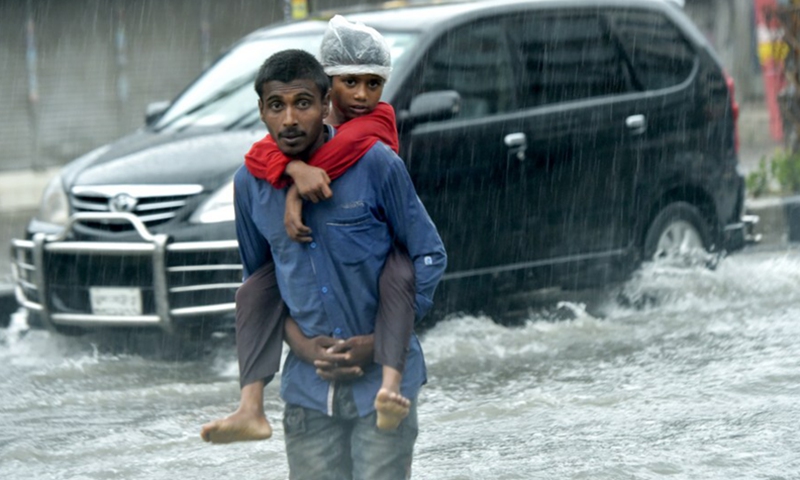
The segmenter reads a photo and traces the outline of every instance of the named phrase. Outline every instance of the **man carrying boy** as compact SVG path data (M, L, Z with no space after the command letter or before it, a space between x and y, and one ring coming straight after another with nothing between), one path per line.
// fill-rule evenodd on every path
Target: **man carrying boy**
M415 268L418 308L428 306L446 265L446 256L440 237L416 194L403 162L380 141L332 184L337 195L305 209L305 222L312 231L310 243L293 242L285 233L283 223L286 194L241 168L234 178L237 233L246 277L272 258L281 295L303 336L309 339L322 336L344 339L373 332L378 302L378 278L394 241L406 246ZM319 376L314 365L304 361L315 357L316 347L309 342L292 347L282 371L281 396L285 400L284 431L291 478L403 478L409 476L413 447L417 432L416 397L426 377L424 361L417 337L412 336L403 374L402 395L411 400L409 415L395 431L388 435L376 427L373 401L381 383L381 368L375 364L363 367L363 375L350 383L329 382ZM328 112L328 78L312 54L291 49L274 55L262 67L256 81L261 117L282 152L293 158L306 159L336 133L322 122Z
M341 16L334 16L330 21L320 49L320 57L326 73L332 79L331 98L332 107L326 122L338 127L336 137L313 153L309 165L284 155L271 135L254 144L246 156L246 166L254 176L268 181L278 189L288 186L287 175L295 181L287 194L285 222L289 236L299 242L311 242L310 231L302 222L302 201L298 193L314 203L331 198L330 179L338 178L380 139L397 152L398 144L393 108L379 100L391 70L390 48L377 31L361 24L350 23ZM291 345L305 340L292 320L288 319L277 288L273 263L269 262L247 278L237 293L236 332L240 366L241 400L239 409L231 415L204 425L200 435L207 441L221 443L270 438L272 430L263 412L263 388L278 370L284 324L286 320L286 340ZM380 295L374 340L374 361L383 365L383 382L375 402L379 428L394 429L408 413L409 401L399 393L405 357L415 319L427 309L418 312L415 292L414 267L403 246L397 245L388 257L379 281ZM373 362L372 335L341 340L325 337L315 337L318 373L327 380L351 378L360 374L362 366Z

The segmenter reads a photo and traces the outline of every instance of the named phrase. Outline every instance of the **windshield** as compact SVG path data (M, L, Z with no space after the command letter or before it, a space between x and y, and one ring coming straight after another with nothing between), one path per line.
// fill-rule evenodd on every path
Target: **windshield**
M317 55L322 36L321 32L317 34L275 38L263 38L240 44L234 48L212 66L174 102L154 126L154 130L161 131L167 129L181 130L191 126L198 127L233 128L251 125L258 120L257 97L253 85L258 69L266 58L278 51L288 48L299 48ZM417 35L410 33L392 32L383 34L391 48L393 67L396 68L415 40Z

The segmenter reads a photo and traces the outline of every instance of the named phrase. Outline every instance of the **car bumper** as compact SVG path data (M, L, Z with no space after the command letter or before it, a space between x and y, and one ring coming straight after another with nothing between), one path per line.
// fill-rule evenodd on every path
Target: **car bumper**
M89 328L112 327L156 327L171 333L179 326L209 317L233 316L235 291L241 283L242 269L236 240L205 241L173 243L168 235L151 233L135 215L123 213L80 213L72 216L69 223L60 234L36 233L31 240L13 239L11 246L11 264L16 297L19 304L36 315L46 327L55 329L63 325ZM131 223L141 240L132 242L69 241L69 233L78 222L92 220L126 221Z
M740 221L732 224L726 225L723 231L723 235L724 249L729 252L740 250L747 245L756 244L761 241L761 234L755 233L755 227L759 220L758 215L743 215Z

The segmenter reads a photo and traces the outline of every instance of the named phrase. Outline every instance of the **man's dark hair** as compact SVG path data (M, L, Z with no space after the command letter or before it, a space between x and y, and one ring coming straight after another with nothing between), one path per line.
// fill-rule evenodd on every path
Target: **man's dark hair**
M318 60L311 54L303 50L295 49L290 49L278 52L269 57L260 68L255 83L255 89L259 97L262 98L264 84L271 81L278 81L284 83L289 83L297 79L311 80L316 84L322 97L326 95L330 85L329 80Z

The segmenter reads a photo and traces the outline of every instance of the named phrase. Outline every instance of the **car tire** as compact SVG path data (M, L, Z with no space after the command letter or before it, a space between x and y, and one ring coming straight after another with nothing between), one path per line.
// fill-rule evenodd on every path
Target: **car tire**
M685 202L675 202L668 205L657 214L647 231L644 241L643 250L644 260L649 261L685 255L691 251L701 249L708 252L710 248L710 238L709 227L699 210L694 206Z

